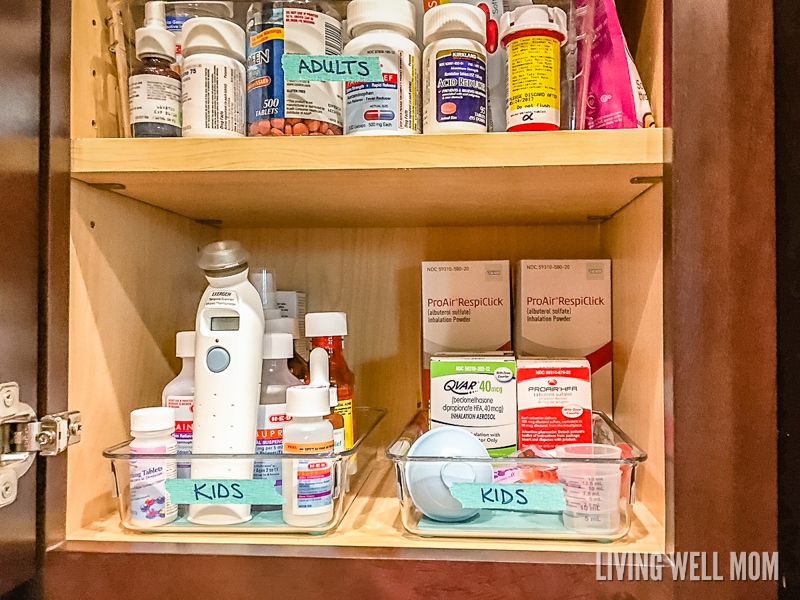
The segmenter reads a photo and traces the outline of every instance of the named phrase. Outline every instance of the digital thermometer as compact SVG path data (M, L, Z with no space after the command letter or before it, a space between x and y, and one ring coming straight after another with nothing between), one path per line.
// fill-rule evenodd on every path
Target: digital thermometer
M238 242L217 242L204 247L198 264L204 271L209 284L199 304L196 320L195 355L196 359L193 435L192 454L255 454L257 416L260 394L263 337L265 325L260 295L248 280L248 255ZM251 518L251 505L233 504L190 505L188 520L193 523L207 525L225 525L245 522ZM191 479L253 479L253 460L233 459L229 460L192 460Z

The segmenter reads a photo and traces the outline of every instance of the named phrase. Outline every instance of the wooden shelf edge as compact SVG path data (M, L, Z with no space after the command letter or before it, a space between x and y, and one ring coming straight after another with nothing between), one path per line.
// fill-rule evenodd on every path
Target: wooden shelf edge
M81 179L81 174L108 173L251 171L301 171L423 169L486 167L533 167L611 165L660 165L664 163L666 129L644 129L511 133L368 137L348 136L320 139L310 137L210 139L197 138L149 139L99 139L81 138L72 140L71 169L74 178Z

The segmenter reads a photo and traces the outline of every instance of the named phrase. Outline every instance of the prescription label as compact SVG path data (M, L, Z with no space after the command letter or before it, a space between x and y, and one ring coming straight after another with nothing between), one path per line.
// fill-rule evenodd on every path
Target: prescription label
M464 50L445 50L436 54L436 117L438 122L465 122L486 125L487 119L487 78L486 57L480 53Z
M308 460L293 460L292 475L295 481L297 492L293 499L293 509L296 514L307 515L319 514L328 512L333 501L333 466L332 461L315 457ZM285 443L285 453L324 453L333 451L333 440L328 442L295 444L296 443Z
M168 77L152 75L133 75L129 81L129 90L131 123L158 123L181 127L181 82Z
M554 38L543 36L527 36L514 39L507 44L508 99L507 108L507 125L509 129L516 126L539 124L545 124L558 127L560 123L560 81L561 59L560 42Z

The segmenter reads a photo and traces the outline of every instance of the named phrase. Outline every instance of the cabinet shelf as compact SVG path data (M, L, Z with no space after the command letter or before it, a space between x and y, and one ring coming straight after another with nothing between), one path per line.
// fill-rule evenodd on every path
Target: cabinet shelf
M188 139L77 139L72 142L72 177L199 221L217 222L225 227L386 227L494 225L514 225L544 223L574 223L607 219L663 176L665 129L578 131L476 135L442 135L390 137Z

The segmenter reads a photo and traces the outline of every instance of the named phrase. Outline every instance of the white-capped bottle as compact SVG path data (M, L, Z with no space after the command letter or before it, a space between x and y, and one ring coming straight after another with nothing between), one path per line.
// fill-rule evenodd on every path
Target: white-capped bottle
M291 387L286 390L286 413L292 420L285 425L283 432L283 453L288 454L310 454L309 459L284 459L283 464L283 519L287 524L298 527L312 527L328 524L333 516L334 483L333 456L333 426L323 418L330 412L330 399L329 386L305 385Z
M193 418L195 363L195 331L186 331L176 333L176 357L181 358L183 362L181 372L165 386L162 395L162 406L171 408L175 410L174 435L177 444L177 455L184 455L191 454L192 449ZM181 462L179 458L177 466L179 478L190 478L190 461Z
M394 134L418 134L422 132L420 97L421 93L421 52L414 40L416 34L415 7L407 0L353 0L347 7L347 27L351 39L344 49L344 54L352 56L378 56L384 80L379 82L346 82L345 87L345 133L349 135Z
M334 411L338 404L338 391L336 386L330 386L329 361L327 350L317 347L310 354L309 366L310 376L310 385L329 386L330 403L331 413L323 417L332 424L334 432L334 451L337 455L345 450L345 422L343 416Z
M176 459L168 458L146 459L130 458L130 501L131 521L134 526L145 528L162 526L174 521L177 516L178 507L172 503L166 488L167 480L177 478ZM129 452L134 455L141 454L175 455L177 451L177 444L173 436L175 419L174 409L166 407L141 408L130 412L131 434L134 438L129 445Z
M488 106L487 101L488 86L487 81L486 18L484 12L474 5L450 3L437 6L427 11L424 18L424 38L426 46L423 56L424 74L424 122L423 129L425 133L483 133L487 131Z
M241 27L225 19L202 17L188 20L183 26L184 44L182 49L183 61L182 77L183 95L183 137L240 137L245 135L246 110L245 34Z

